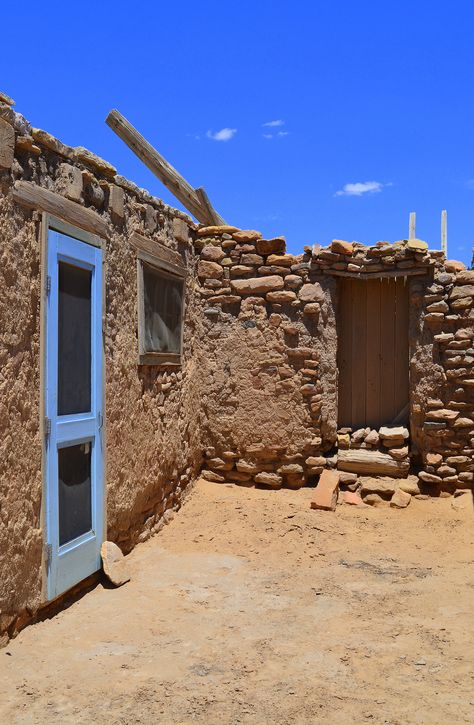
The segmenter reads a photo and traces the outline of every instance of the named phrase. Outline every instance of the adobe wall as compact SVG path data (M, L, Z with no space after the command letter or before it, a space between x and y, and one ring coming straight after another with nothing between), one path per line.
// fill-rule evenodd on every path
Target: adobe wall
M0 632L13 632L34 614L41 602L43 541L41 511L42 493L40 414L40 267L41 214L12 201L15 183L26 181L52 191L82 207L92 210L106 223L107 233L104 254L105 280L106 460L107 536L128 552L137 541L143 541L167 521L201 467L201 452L198 402L201 393L194 360L196 308L193 277L196 260L189 236L192 223L184 214L172 209L118 175L113 167L84 149L69 148L43 131L34 129L7 105L0 102L0 366L0 458L1 480L0 513ZM186 285L183 356L181 368L138 366L137 317L137 252L130 242L132 230L139 232L153 244L178 252L188 270Z
M0 512L0 632L14 633L40 607L42 567L42 493L40 417L40 261L41 215L12 200L19 182L29 182L95 214L107 230L104 259L106 283L105 323L107 494L107 536L126 551L161 528L204 463L203 475L210 480L276 488L314 483L325 467L341 466L342 451L357 449L379 450L403 468L419 472L421 490L434 494L474 486L474 273L415 242L381 243L371 247L336 241L327 249L307 246L301 256L286 255L284 238L264 240L260 233L229 227L202 228L117 174L112 166L84 149L68 147L41 130L33 128L0 99L0 365L0 443L1 489ZM410 433L410 449L405 444L405 433L385 440L376 430L338 431L338 292L340 275L406 274L410 291ZM130 241L135 230L153 245L178 252L188 270L185 305L183 364L179 369L138 366L136 250Z
M428 251L424 242L379 243L372 247L335 240L330 248L306 247L303 256L286 255L284 239L263 240L259 232L238 230L231 227L199 228L195 246L200 255L198 271L209 353L208 367L210 380L206 397L207 421L203 431L206 460L203 475L210 480L262 485L274 488L303 486L326 467L344 468L342 450L355 449L377 450L397 462L396 475L406 475L410 469L419 472L421 490L433 494L473 486L474 419L474 271L466 271L461 263L446 261L440 251ZM410 299L410 391L409 430L402 427L397 438L381 431L338 431L337 410L338 393L337 342L338 279L350 276L360 277L406 275Z

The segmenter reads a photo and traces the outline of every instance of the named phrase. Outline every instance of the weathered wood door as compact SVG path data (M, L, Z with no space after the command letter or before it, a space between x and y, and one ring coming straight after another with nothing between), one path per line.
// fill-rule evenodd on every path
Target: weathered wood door
M408 417L409 381L408 314L408 285L405 277L364 280L345 278L340 280L340 300L338 317L339 427L349 426L355 429L368 426L375 428L392 423L402 411L406 411L397 422L406 422Z

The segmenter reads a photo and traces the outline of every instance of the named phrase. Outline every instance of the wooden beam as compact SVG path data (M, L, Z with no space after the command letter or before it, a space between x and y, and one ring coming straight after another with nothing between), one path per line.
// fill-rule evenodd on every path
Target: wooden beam
M107 223L94 211L68 199L54 192L27 181L16 181L13 188L12 195L14 201L19 204L30 208L42 210L71 224L104 238L108 238L109 234Z
M409 219L409 239L415 239L416 237L416 212L410 212Z
M339 450L337 460L337 469L342 471L351 472L363 475L386 475L398 478L402 478L408 475L409 467L409 460L405 459L400 461L396 460L389 455L375 450L359 449L351 450Z
M221 216L216 212L212 206L208 196L204 188L200 187L195 189L196 194L203 208L209 216L212 225L223 225L226 223Z
M427 266L404 269L397 269L393 270L389 269L381 271L369 273L370 272L351 272L339 270L325 269L322 270L324 275L338 276L345 277L350 277L356 279L369 279L398 277L419 276L426 275L432 267Z
M118 110L112 109L106 119L106 123L138 157L162 182L185 207L203 224L215 224L218 218L218 224L224 224L223 220L212 207L207 198L208 206L203 205L200 196L196 191L179 173L133 126Z

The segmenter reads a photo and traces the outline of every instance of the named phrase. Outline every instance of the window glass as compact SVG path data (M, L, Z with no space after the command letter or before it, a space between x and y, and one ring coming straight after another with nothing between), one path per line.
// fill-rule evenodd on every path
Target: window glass
M59 544L62 545L91 530L92 526L91 487L91 442L80 444L58 449L59 525Z
M91 408L91 290L92 272L63 262L59 262L58 333L58 415L88 412Z
M181 350L181 328L183 293L183 279L165 273L143 262L144 319L143 339L145 352L158 352L180 354Z

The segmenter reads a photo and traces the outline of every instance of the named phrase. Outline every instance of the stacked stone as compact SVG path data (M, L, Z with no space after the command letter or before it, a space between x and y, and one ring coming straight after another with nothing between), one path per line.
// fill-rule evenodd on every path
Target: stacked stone
M342 450L355 449L359 449L378 450L384 453L388 453L392 458L399 461L408 459L409 455L409 432L407 428L401 426L397 427L390 427L382 426L379 430L368 427L359 429L353 432L351 428L342 428L338 430L338 448Z
M354 242L350 242L334 239L329 249L324 249L317 245L305 248L312 256L311 264L313 270L323 273L338 273L342 276L366 275L386 273L395 270L399 273L424 268L428 270L436 265L436 260L443 257L442 251L428 251L428 243L418 239L396 241L392 244L385 241L378 242L373 246L367 246Z
M426 312L425 321L434 332L435 352L443 369L443 385L437 390L438 396L429 398L423 412L423 433L427 442L424 457L424 469L419 474L422 481L434 490L454 492L457 488L474 488L474 271L465 270L463 264L448 261L436 276L424 299Z
M255 486L273 489L287 488L298 489L322 473L324 469L335 468L335 457L315 456L309 456L305 458L302 454L289 455L283 447L271 449L256 445L247 448L243 455L233 451L224 451L218 457L214 448L210 448L205 451L204 467L201 475L207 480L221 483L230 482L245 486ZM345 480L352 482L356 480L355 476L347 475Z
M170 232L174 232L174 236L187 243L189 238L189 230L195 226L186 214L167 206L164 202L117 173L114 166L82 146L72 147L65 144L44 130L35 128L13 108L14 101L5 94L0 92L0 182L4 173L4 181L28 180L42 187L56 192L67 199L108 215L111 225L120 229L132 218L135 225L141 217L141 223L138 230L146 234L162 234L162 241L169 244Z

